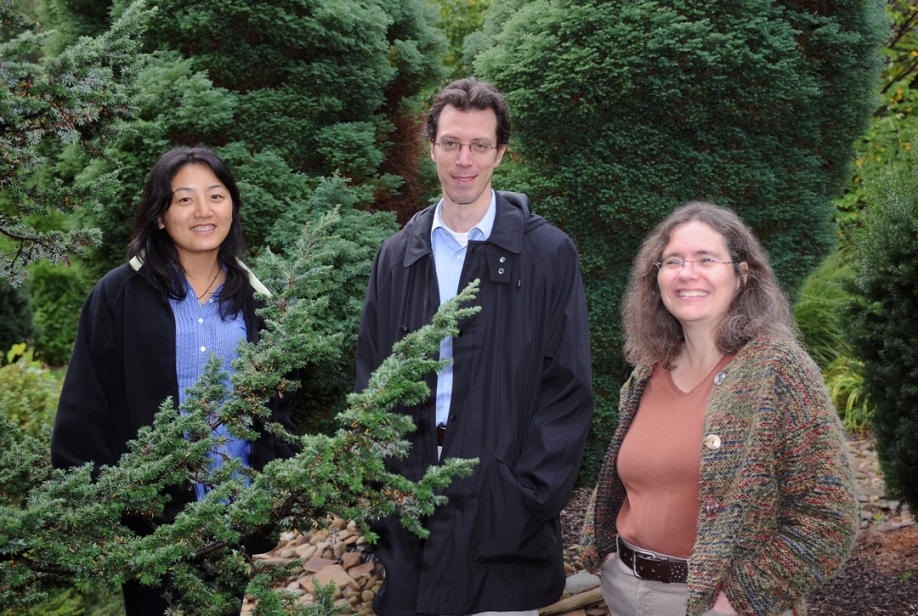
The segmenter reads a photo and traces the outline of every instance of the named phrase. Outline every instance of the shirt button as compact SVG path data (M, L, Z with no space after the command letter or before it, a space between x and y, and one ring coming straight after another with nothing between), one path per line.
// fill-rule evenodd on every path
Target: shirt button
M212 304L214 300L212 299L214 298L212 298L208 300L209 301L207 302Z
M719 385L723 383L726 378L726 373L722 371L717 374L714 379L714 383L715 385Z
M507 259L503 256L501 256L499 260L500 263L505 263Z
M201 346L200 349L201 352L205 352L206 348L205 346Z
M504 274L504 268L499 268L498 270L498 274L500 275Z
M704 444L707 449L712 450L716 450L720 448L722 443L720 436L715 434L710 434L704 437Z
M199 323L203 323L204 319L203 321L203 318L199 318L198 321Z

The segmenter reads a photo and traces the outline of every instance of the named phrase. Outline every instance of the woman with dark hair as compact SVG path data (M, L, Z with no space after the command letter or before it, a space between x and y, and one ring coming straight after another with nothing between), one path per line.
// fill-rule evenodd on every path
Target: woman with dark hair
M602 569L602 593L613 614L663 616L737 614L748 616L799 616L805 612L804 596L838 571L852 547L858 524L856 494L841 424L828 396L819 370L799 344L789 306L755 237L732 211L708 203L692 202L677 209L646 238L635 260L623 310L626 359L636 367L621 391L618 428L611 442L586 519L581 544L583 560L590 570Z
M157 161L147 180L136 212L134 231L128 252L129 262L109 272L96 285L82 308L77 336L60 399L52 439L52 462L56 468L76 467L91 461L95 467L115 465L141 427L152 425L159 406L170 396L177 408L186 398L186 390L202 375L205 364L213 353L222 361L222 370L229 374L239 341L257 342L263 323L254 311L260 306L253 293L269 293L239 259L244 249L240 194L233 178L223 161L209 150L199 147L170 150ZM259 426L259 437L253 441L236 438L221 425L214 434L227 439L211 456L217 468L225 456L241 460L242 465L259 470L271 460L296 454L291 443ZM169 579L158 587L148 587L133 579L122 585L127 616L162 615L168 606ZM162 519L128 516L124 522L138 534L150 534L160 522L172 520L187 504L203 497L209 487L198 483L171 489ZM295 433L288 411L290 395L270 401L271 421ZM274 543L252 538L243 545L249 554L267 551ZM240 609L244 589L239 590Z

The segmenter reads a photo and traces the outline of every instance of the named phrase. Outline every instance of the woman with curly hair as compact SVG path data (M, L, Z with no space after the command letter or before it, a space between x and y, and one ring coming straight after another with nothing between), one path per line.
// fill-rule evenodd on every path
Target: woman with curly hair
M819 370L799 344L790 309L757 239L732 211L709 203L691 202L677 209L646 238L635 260L623 310L626 359L636 368L621 390L619 424L609 448L587 516L581 542L583 561L592 570L601 569L602 593L613 615L686 615L800 616L805 613L804 596L838 571L852 547L858 524L856 495L842 426L828 396Z

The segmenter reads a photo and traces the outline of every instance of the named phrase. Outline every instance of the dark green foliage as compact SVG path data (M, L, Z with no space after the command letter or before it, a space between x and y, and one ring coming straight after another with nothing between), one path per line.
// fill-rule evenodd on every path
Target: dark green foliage
M34 309L35 343L36 357L48 365L61 366L69 361L76 332L81 307L89 290L80 273L79 268L60 265L52 265L47 262L40 262L30 267L31 275L27 283Z
M52 141L77 147L89 157L101 157L100 148L113 136L116 121L132 117L135 75L140 63L137 38L149 16L140 3L133 5L103 34L93 39L83 38L53 58L36 61L32 59L47 39L5 2L0 5L0 21L7 29L10 40L0 43L0 82L4 83L0 91L0 191L7 205L0 212L0 234L6 239L0 246L0 275L18 284L25 276L25 265L42 258L60 262L98 241L98 233L90 229L41 231L29 222L29 217L44 217L59 213L70 213L80 208L94 208L111 192L113 177L104 175L83 183L48 182L39 171L45 162L42 156L43 142Z
M25 288L19 287L13 287L4 279L0 277L0 357L15 344L26 342L32 340L34 336L34 328L32 324L32 310L29 295ZM0 359L0 365L4 364L5 358Z
M847 182L854 138L860 135L877 103L874 91L879 68L876 52L887 31L881 3L877 0L810 3L791 0L701 0L692 2L639 0L517 0L496 5L482 34L473 40L476 74L492 82L507 95L514 123L513 152L518 164L504 171L501 187L528 192L537 210L572 236L580 251L590 313L597 408L581 481L591 484L615 422L618 389L629 371L622 358L619 308L634 254L647 232L676 206L690 199L710 200L734 209L758 234L784 287L792 296L803 279L834 246L831 200Z
M355 363L356 341L369 267L380 244L397 230L393 215L386 213L369 214L354 207L360 195L342 177L335 176L322 180L306 201L296 201L294 196L287 197L283 212L274 220L274 226L265 241L269 247L293 246L304 224L315 224L321 216L337 207L341 217L338 236L331 245L336 254L328 279L331 284L327 290L328 303L320 309L317 325L323 332L340 336L341 355L322 364L311 364L300 367L301 387L292 407L293 419L302 433L332 433L337 426L336 417L345 407L345 396L353 390L356 378ZM283 198L286 191L277 191L276 195Z
M856 354L863 362L864 385L874 410L871 426L874 433L888 497L906 501L912 510L918 510L918 409L918 328L914 327L918 310L918 170L918 158L913 153L875 178L869 178L871 185L863 232L856 236L857 253L860 260L850 326L851 340Z
M439 311L432 324L406 336L374 374L365 392L350 395L340 429L332 436L300 436L302 453L293 459L271 461L262 472L240 468L237 460L211 472L207 455L213 448L212 429L224 423L232 435L252 438L251 426L264 422L270 411L263 405L272 394L296 387L283 376L293 367L339 354L340 335L324 335L318 322L334 285L335 239L325 235L336 216L330 214L298 238L295 255L286 260L266 252L259 266L267 285L277 290L262 313L269 327L257 345L241 343L228 398L217 359L213 357L179 411L165 400L151 427L143 427L117 466L101 468L93 481L90 465L65 472L51 470L45 441L20 434L7 420L0 421L0 606L30 608L61 586L85 587L101 582L110 588L131 577L150 584L168 571L184 599L174 607L182 613L209 616L225 613L232 590L241 587L265 599L259 613L269 616L328 615L329 609L294 606L295 596L275 594L269 583L281 570L231 547L253 533L267 534L325 524L331 512L365 525L366 521L398 511L404 524L422 537L427 533L420 521L445 501L440 492L454 476L469 476L476 461L451 459L429 470L416 484L386 470L385 457L406 455L408 444L404 437L414 427L409 416L388 412L399 403L413 404L430 394L422 376L443 366L430 358L444 336L457 334L456 322L478 310L459 306L475 296L475 283ZM138 537L122 524L122 514L149 518L163 511L162 488L198 479L214 486L203 500L190 504L172 523L161 523L151 535ZM280 426L265 426L287 439Z
M165 0L157 3L161 12L147 33L147 49L155 51L137 80L143 94L136 120L126 124L120 139L106 150L112 162L82 163L78 152L62 152L56 177L88 181L117 168L121 181L100 213L85 212L85 223L101 229L104 243L84 263L96 279L123 261L134 210L146 176L160 154L172 146L202 144L212 147L228 161L240 185L247 240L254 256L270 243L275 252L286 251L302 223L340 202L355 213L342 212L347 241L355 248L341 265L340 280L328 321L347 333L345 355L326 366L311 365L304 368L304 392L296 401L324 419L317 423L327 428L353 386L353 341L372 256L382 239L395 229L388 214L368 216L359 212L370 207L414 211L420 206L411 186L402 183L415 177L418 153L415 120L420 90L439 79L442 73L439 56L444 44L426 0L376 0L359 4L329 0L288 1L269 3L247 0L223 2ZM342 177L350 180L344 197L335 196L320 178L336 176L327 186L345 187ZM279 219L294 226L269 238ZM109 3L115 15L125 2Z

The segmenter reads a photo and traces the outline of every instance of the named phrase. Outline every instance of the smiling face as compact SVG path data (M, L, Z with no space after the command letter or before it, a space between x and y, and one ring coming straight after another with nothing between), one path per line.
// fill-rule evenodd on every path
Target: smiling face
M675 269L664 267L660 269L657 279L664 307L682 324L684 329L691 328L713 335L713 331L727 313L732 300L742 283L732 264L723 263L731 261L730 253L725 245L723 236L706 223L693 221L680 225L674 229L660 259L663 263L670 259L679 259L690 261ZM713 263L704 268L697 263L704 259L713 259Z
M205 164L189 164L182 167L172 179L171 186L173 195L171 204L163 215L160 223L175 243L181 264L186 264L192 259L203 257L216 258L221 245L229 233L233 218L233 202L228 190Z
M431 141L431 158L436 164L438 176L441 182L445 208L457 208L465 210L484 210L490 202L491 179L495 168L499 165L507 146L503 145L484 154L473 154L467 145L462 146L458 153L445 152ZM496 113L491 109L461 111L450 104L442 109L437 126L437 142L454 141L464 144L480 142L495 146L498 142Z

